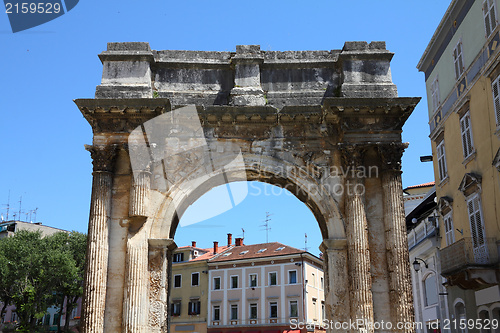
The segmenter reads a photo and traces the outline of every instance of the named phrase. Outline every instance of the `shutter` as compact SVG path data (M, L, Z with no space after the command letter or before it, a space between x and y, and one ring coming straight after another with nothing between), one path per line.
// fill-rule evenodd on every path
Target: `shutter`
M496 122L497 126L500 125L500 93L499 95L500 89L500 76L493 81L492 86L493 99L495 112L496 118Z
M468 201L468 212L471 230L472 240L473 244L473 248L477 248L478 246L477 226L474 211L474 206L473 199L472 199Z

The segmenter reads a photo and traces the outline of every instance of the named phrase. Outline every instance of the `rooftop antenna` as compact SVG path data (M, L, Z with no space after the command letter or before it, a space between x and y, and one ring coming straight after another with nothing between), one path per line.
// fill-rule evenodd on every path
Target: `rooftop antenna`
M242 228L241 227L242 233L242 237L244 241L244 238L245 230Z
M307 244L308 238L307 233L305 233L305 245L304 249L307 253L308 249Z
M268 212L266 212L266 218L263 225L260 226L265 228L263 229L266 230L266 243L268 243L268 233L271 229L270 225L269 227L269 222L271 221L270 216L273 215Z
M20 205L19 208L19 219L21 219L21 214L22 200L22 195L20 196L19 205Z
M36 221L36 217L38 208L37 206L33 212L34 212L34 220L36 224L37 219Z
M10 191L9 189L8 200L8 201L6 205L3 206L6 206L6 219L8 222L9 218L10 202Z

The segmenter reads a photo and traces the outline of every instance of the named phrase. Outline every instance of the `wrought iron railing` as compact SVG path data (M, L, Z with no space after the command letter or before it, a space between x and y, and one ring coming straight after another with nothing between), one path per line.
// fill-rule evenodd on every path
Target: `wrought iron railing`
M461 239L450 245L440 250L441 270L443 274L448 274L470 266L488 266L498 263L498 252L496 240L495 238L485 238L484 242L474 241L471 237L467 237Z

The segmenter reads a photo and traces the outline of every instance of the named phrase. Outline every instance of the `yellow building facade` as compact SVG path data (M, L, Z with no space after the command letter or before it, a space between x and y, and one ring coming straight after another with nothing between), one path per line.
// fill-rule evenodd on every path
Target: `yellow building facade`
M451 320L481 319L486 322L493 318L500 319L500 298L498 260L498 248L500 237L500 45L498 17L499 2L495 0L453 0L449 7L416 68L425 73L436 188L436 195L440 217L440 241L441 275L446 278L446 287ZM478 327L470 327L469 332L479 332Z

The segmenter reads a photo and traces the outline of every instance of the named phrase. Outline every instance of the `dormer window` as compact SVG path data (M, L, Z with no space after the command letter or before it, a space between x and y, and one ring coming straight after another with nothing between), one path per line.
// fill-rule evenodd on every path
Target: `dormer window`
M184 253L175 253L173 257L173 262L180 262L184 261Z

